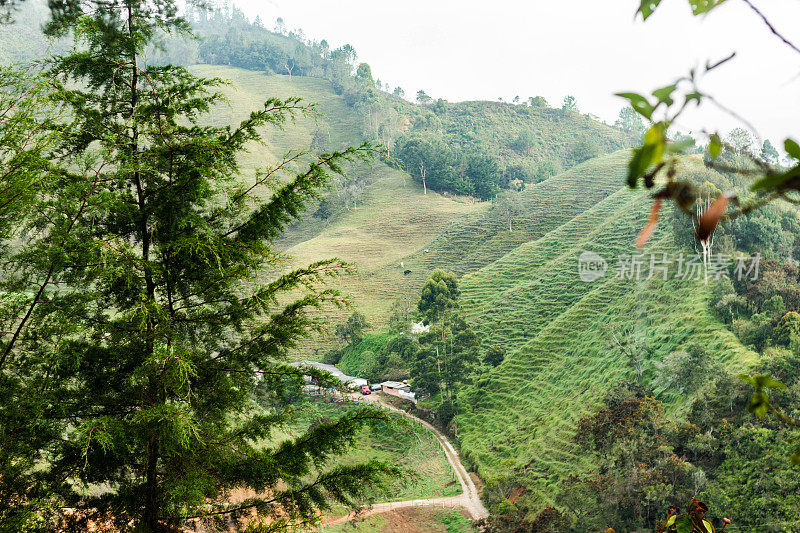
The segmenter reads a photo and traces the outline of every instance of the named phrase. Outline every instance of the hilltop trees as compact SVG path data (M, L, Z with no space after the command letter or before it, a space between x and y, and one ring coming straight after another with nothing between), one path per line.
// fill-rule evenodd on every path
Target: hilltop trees
M437 140L430 141L420 137L413 137L406 140L396 151L396 156L405 166L408 172L427 189L452 192L458 194L473 195L483 199L489 199L499 192L499 183L502 176L497 159L493 156L480 153L465 157L449 148L444 142Z
M579 111L576 98L574 96L568 95L564 98L561 108L564 111L568 111L578 113Z
M642 117L634 110L630 107L623 107L620 111L617 119L614 125L626 132L639 135L643 134L646 128Z
M770 164L774 165L778 164L780 155L769 139L765 139L762 145L761 152L761 157Z
M374 87L375 83L372 74L370 66L366 63L360 63L356 71L355 78L360 82L370 87Z
M75 508L59 527L87 530L92 524L148 532L173 530L189 519L241 523L278 530L313 521L331 498L347 504L394 469L375 462L329 468L329 459L352 443L359 427L383 416L370 410L356 410L274 447L263 444L272 430L292 417L279 406L286 391L300 383L300 372L282 362L297 340L321 325L308 313L312 308L343 303L338 292L324 287L324 280L346 272L345 264L330 258L287 273L270 244L345 163L371 153L367 146L313 156L295 152L288 157L306 168L290 175L285 160L243 180L237 160L247 144L261 141L260 127L284 124L291 115L313 112L298 99L270 99L237 127L211 127L199 122L220 99L219 80L198 78L179 66L148 66L142 52L158 31L183 32L187 27L172 1L111 0L103 3L72 1L55 8L47 33L57 36L73 33L80 47L53 61L47 76L56 89L50 97L65 118L28 132L55 132L40 153L32 152L19 162L31 172L30 187L2 197L2 208L14 214L12 232L3 233L0 315L0 434L3 457L0 486L4 506L35 505L35 511L15 520L18 529L51 528L47 507ZM253 400L257 385L278 407L264 412ZM232 489L248 489L254 496L235 504L228 497ZM105 487L102 491L83 491L89 485Z
M535 108L546 108L550 106L547 101L544 97L540 96L535 97L529 97L528 102L529 106Z
M734 128L729 134L726 140L727 142L736 153L740 154L755 154L753 137L748 131L743 128Z

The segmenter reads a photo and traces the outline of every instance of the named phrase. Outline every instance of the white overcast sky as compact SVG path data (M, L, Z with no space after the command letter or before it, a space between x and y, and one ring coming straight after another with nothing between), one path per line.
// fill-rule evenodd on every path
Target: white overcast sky
M729 0L708 17L692 18L686 0L662 0L663 6L646 23L632 17L639 0L492 0L234 0L251 18L258 14L269 28L281 16L289 29L302 28L308 39L327 39L333 48L349 42L357 50L359 60L370 64L374 77L404 89L408 98L423 88L429 95L451 101L512 99L540 95L557 107L568 93L576 97L581 111L593 113L613 123L623 102L612 93L623 91L643 92L665 85L693 67L737 51L735 60L707 77L701 86L752 123L762 137L770 138L777 147L785 136L800 135L800 56L781 43L741 0ZM796 0L752 0L783 34L800 44L800 2ZM738 125L735 120L709 107L686 116L680 123L685 131L703 129L727 131Z

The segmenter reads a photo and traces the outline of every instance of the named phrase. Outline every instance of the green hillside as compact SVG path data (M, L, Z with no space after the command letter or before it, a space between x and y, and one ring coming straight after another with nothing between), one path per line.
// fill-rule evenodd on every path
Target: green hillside
M632 146L633 136L618 129L610 127L579 113L548 107L532 107L498 102L478 101L434 104L427 113L418 112L417 122L422 126L426 135L439 135L450 144L458 145L464 152L477 151L495 154L508 166L517 166L534 172L536 164L544 160L557 161L557 166L566 168L574 164L572 151L580 141L587 141L590 148L596 151L593 156Z
M323 257L337 256L355 265L359 275L344 280L341 286L352 296L353 302L375 326L385 323L392 306L400 299L416 293L431 270L442 266L460 273L473 271L499 258L521 244L542 236L617 190L621 182L618 167L627 155L621 152L593 162L595 171L610 177L587 188L578 168L513 194L518 207L509 233L505 213L492 203L422 191L421 187L405 173L379 162L351 169L349 180L363 182L364 189L356 208L339 208L329 219L321 220L307 215L303 222L292 227L284 239L287 253L297 265ZM231 83L222 89L230 103L218 107L214 114L214 124L231 124L242 119L269 96L287 97L293 94L316 104L317 116L300 117L283 131L265 131L270 143L253 147L243 163L250 168L258 168L278 161L289 149L309 148L315 131L324 129L333 148L362 142L360 116L331 90L329 82L323 79L261 73L230 67L198 65L190 68L198 75L227 79ZM515 111L513 105L482 103L497 113L514 117L515 124L541 124L556 150L560 138L547 128L551 123L549 119L536 120L532 117L548 114L548 110ZM590 123L596 128L612 130L576 114L570 123L577 132ZM565 201L557 210L550 207L552 197ZM574 133L567 132L563 138L565 144ZM465 103L466 108L474 108L477 103ZM463 104L452 104L447 107L457 108ZM513 136L514 128L509 126L509 135Z
M643 194L623 189L627 151L618 151L588 161L511 195L516 207L510 223L501 201L485 202L424 191L407 173L380 163L350 168L350 180L358 180L365 186L356 207L339 207L327 220L310 217L292 227L282 241L292 264L302 264L334 255L354 264L358 273L336 282L379 333L384 330L394 305L403 302L413 307L426 277L438 267L460 275L465 313L485 345L500 344L509 350L504 363L481 376L462 395L470 409L456 418L456 426L463 455L487 481L505 480L528 491L525 495L534 510L550 502L554 485L566 475L590 466L572 441L578 419L591 412L607 389L634 374L626 359L612 341L611 331L628 325L644 332L652 347L646 369L691 338L704 340L714 353L725 353L728 368L742 367L755 358L708 310L707 292L700 282L658 281L636 283L613 279L613 270L597 283L582 283L577 277L577 258L582 250L595 250L610 260L620 254L633 252L633 240L647 218L650 200ZM315 131L324 130L334 149L363 141L362 118L322 79L261 73L225 66L199 65L190 68L197 74L231 80L223 90L231 101L214 112L214 124L231 124L242 119L269 96L298 96L317 104L318 116L300 117L284 131L267 131L268 144L252 147L244 162L247 169L276 163L288 150L310 147ZM459 109L478 115L488 109L479 139L505 159L562 154L576 136L611 128L556 110L517 110L506 103L449 104L442 117L463 117ZM542 151L522 156L503 146L523 127L541 127ZM296 357L314 357L335 343L329 336L306 343ZM672 251L668 223L662 223L649 251ZM325 312L334 325L351 311ZM344 366L357 370L361 364L350 355ZM667 398L672 409L681 410L681 398ZM604 149L621 145L624 139L611 137ZM409 117L426 112L408 103Z
M614 127L566 102L561 110L542 99L455 102L382 84L349 44L334 49L277 20L274 30L225 1L213 11L191 6L182 11L197 40L164 33L139 50L132 8L112 33L74 25L126 61L89 51L60 65L75 75L63 83L104 90L98 110L70 107L76 125L38 128L62 136L58 150L77 157L31 170L48 173L45 181L15 177L20 212L36 215L7 235L12 248L53 253L46 263L10 256L4 268L16 268L8 295L9 363L26 349L14 368L32 401L8 420L23 420L40 405L47 431L22 468L45 481L83 479L86 492L103 496L80 508L68 498L56 503L79 519L135 476L145 483L145 508L156 509L162 471L181 482L199 509L217 509L217 476L183 478L182 464L190 452L220 472L241 470L225 488L281 491L278 476L259 487L249 477L285 465L287 491L319 504L318 485L339 502L331 515L349 512L335 491L340 478L319 476L305 496L300 483L323 470L324 446L337 449L330 465L343 468L374 460L400 467L385 493L374 492L370 470L357 470L352 486L368 488L358 502L419 500L461 494L460 466L438 434L396 415L349 437L341 420L291 450L296 438L364 402L363 389L336 400L334 390L284 389L282 380L308 371L270 369L270 357L322 360L371 383L403 379L417 395L416 408L402 398L390 398L440 428L472 472L489 515L483 525L467 523L475 503L471 484L464 513L433 509L396 512L324 531L523 531L654 530L663 510L691 494L738 521L737 530L796 518L797 465L789 466L791 417L800 417L800 209L771 204L727 216L763 193L749 190L754 162L746 149L712 143L653 171L656 188L632 190L625 185L639 124ZM17 25L0 26L0 65L23 65L67 49L69 38L48 42L40 30L58 1L30 0L15 5ZM189 134L164 119L186 90L136 70L166 63L180 64L196 76L217 81L225 102L214 101L201 126ZM675 260L712 241L696 239L710 225L715 260L764 259L759 278L711 280L681 277ZM262 111L266 100L302 98L293 119L264 126L241 154L231 129ZM754 396L738 372L770 374L788 386L767 382L771 400L789 415L757 422ZM61 310L63 301L75 306L58 341L34 307ZM94 178L85 179L70 170L106 138L111 139ZM96 87L80 73L90 63L109 76L108 63L131 71L123 86L114 75ZM308 297L307 306L282 306L335 269L326 282L344 295L344 306L335 290ZM110 421L144 413L142 434L104 428L107 407ZM220 187L233 157L239 158L245 195ZM586 251L607 261L597 280L580 278ZM248 441L289 450L262 460ZM337 257L353 269L332 261L293 280L292 270ZM660 216L644 250L634 247L638 233ZM267 433L273 413L291 409L287 425ZM49 454L85 470L44 469ZM650 275L651 257L670 260L668 275ZM670 187L653 192L674 177L696 185L696 193ZM22 504L39 505L22 483L10 492ZM225 434L229 440L212 440L229 419L247 426ZM60 87L57 96L78 104L95 101ZM765 165L760 170L789 186L792 175ZM28 360L41 366L42 385L25 375ZM665 193L696 210L695 219L681 214ZM204 442L191 448L182 425L183 420ZM319 167L330 168L330 182L317 191ZM64 235L49 230L50 218L68 222ZM620 269L634 256L641 261L638 274ZM236 515L250 505L213 511L213 515ZM169 526L202 514L181 513ZM68 203L79 206L77 215L58 207ZM233 439L248 439L227 455ZM38 293L25 286L42 278ZM308 458L319 472L300 468ZM166 143L183 135L188 145ZM45 115L35 102L29 115ZM193 120L177 111L179 125ZM274 281L268 291L250 289Z
M463 453L474 461L480 474L487 479L511 478L531 490L541 506L550 502L554 482L581 469L583 462L573 440L577 421L594 409L606 391L621 380L636 377L627 357L613 342L612 333L628 326L641 332L650 350L644 363L645 371L690 339L704 343L710 353L723 354L727 368L732 371L755 361L757 355L744 349L736 338L708 310L707 293L701 281L634 281L614 279L612 271L595 283L582 283L577 276L577 257L582 250L603 250L610 259L618 253L631 253L631 236L641 224L644 206L623 192L608 199L617 209L602 204L547 237L520 247L497 263L464 278L464 290L469 302L464 305L486 342L506 345L511 351L502 364L477 381L465 394L470 411L457 418ZM684 398L663 398L672 409L680 409ZM648 251L669 251L670 236Z

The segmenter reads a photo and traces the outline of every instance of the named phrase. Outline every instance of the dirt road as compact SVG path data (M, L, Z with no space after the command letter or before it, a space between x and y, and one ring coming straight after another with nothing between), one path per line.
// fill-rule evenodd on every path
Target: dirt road
M401 410L381 401L379 395L359 396L359 400L378 404L383 408L389 409L415 421L433 433L441 445L450 464L454 470L461 485L462 494L456 496L382 503L378 503L359 513L361 517L407 507L415 507L430 506L454 508L465 508L475 521L487 517L489 513L481 501L474 483L463 466L457 453L447 438L437 429L427 422ZM346 516L326 521L324 525L331 525L343 523L351 520L358 515L351 513Z

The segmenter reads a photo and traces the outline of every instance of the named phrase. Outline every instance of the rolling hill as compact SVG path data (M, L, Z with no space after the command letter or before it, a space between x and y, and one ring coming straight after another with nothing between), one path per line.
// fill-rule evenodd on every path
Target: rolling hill
M647 219L650 200L645 194L623 188L629 136L580 114L554 109L537 109L493 102L444 103L439 106L420 106L396 99L392 111L412 124L409 135L436 136L464 150L482 149L498 156L503 165L530 164L555 156L566 165L571 147L582 138L592 138L600 155L507 196L514 211L500 200L484 202L432 192L426 192L410 175L383 161L349 167L349 178L364 187L353 207L344 202L327 217L307 217L290 228L280 243L292 266L334 256L354 264L359 272L336 282L377 332L385 331L394 305L414 305L429 273L440 267L460 276L463 311L484 345L501 344L508 352L501 365L480 374L461 394L462 410L454 422L462 453L484 479L522 487L532 510L552 502L553 487L565 476L591 466L573 441L577 421L596 407L601 396L617 382L637 375L611 336L618 330L632 329L648 347L642 379L649 379L655 363L691 339L701 341L732 370L749 366L756 359L710 311L707 304L708 291L701 281L676 279L628 280L614 277L618 255L634 253L633 240ZM300 117L283 130L266 130L266 144L252 146L242 162L246 175L256 168L278 162L289 150L309 148L320 131L333 149L361 143L365 137L364 113L334 91L329 81L321 78L270 74L227 66L195 65L189 68L197 74L231 81L222 89L230 103L216 107L211 121L217 125L237 123L271 96L298 96L317 104L317 116ZM584 283L578 278L578 256L585 250L596 251L611 263L608 273L596 282ZM645 253L677 254L666 222L661 225ZM334 341L329 336L304 344L296 358L311 358ZM16 59L22 52L0 34L0 60ZM687 404L684 397L661 393L669 410L678 413ZM324 311L331 325L341 322L348 311ZM522 151L511 145L527 130L529 147Z
M651 201L645 194L623 188L628 152L619 151L590 160L514 194L516 207L510 223L502 204L424 192L408 174L378 162L370 168L358 168L367 184L359 207L342 210L326 221L310 218L290 229L284 240L285 251L298 265L321 257L337 256L356 265L359 273L338 282L376 331L382 331L396 302L414 302L429 272L440 267L460 275L465 313L485 345L500 344L509 351L503 364L480 376L463 394L465 411L455 419L462 454L487 481L502 480L523 488L533 510L550 503L554 485L565 476L591 466L573 441L577 421L594 409L602 395L617 382L635 375L626 357L612 341L612 332L633 327L651 349L643 363L646 380L657 361L679 348L690 338L703 341L713 353L723 354L728 369L745 368L756 359L707 308L708 292L701 281L675 279L634 281L614 278L613 266L619 254L632 254L634 238L646 221ZM299 120L287 132L269 133L274 142L267 150L252 155L276 158L289 147L310 143L312 129L324 121L336 144L359 142L358 123L351 108L329 91L324 80L260 74L233 68L203 65L192 68L198 73L232 79L230 110L215 116L222 122L240 117L265 96L296 94L320 104L321 117ZM592 284L579 281L576 260L583 250L597 251L612 264L606 276ZM645 253L676 253L668 221L663 222ZM330 339L319 339L303 348L303 358L331 344ZM679 413L686 399L662 394L669 410ZM333 314L331 321L343 320L344 314ZM703 180L720 178L703 173Z

